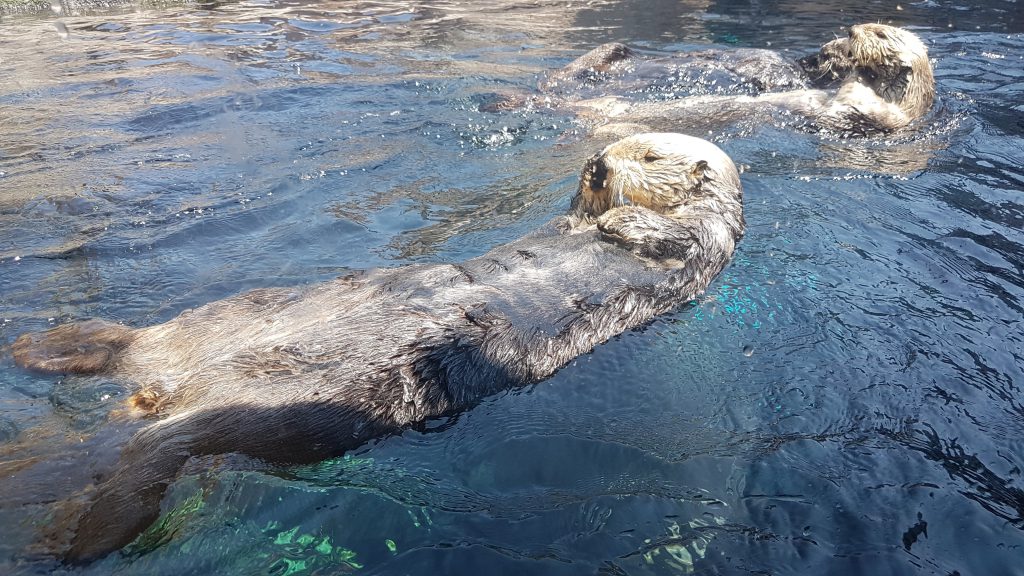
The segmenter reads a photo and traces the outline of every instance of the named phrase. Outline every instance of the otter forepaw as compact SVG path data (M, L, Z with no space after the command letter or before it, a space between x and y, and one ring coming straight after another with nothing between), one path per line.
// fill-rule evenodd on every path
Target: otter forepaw
M629 206L619 206L606 211L597 218L597 228L605 233L628 243L636 243L641 242L652 234L656 232L658 228L656 224L650 217L656 215L649 210L641 207Z
M611 209L597 218L597 227L604 233L628 245L634 253L642 257L655 260L684 259L688 257L691 249L697 242L693 230L665 216L640 206L623 206Z
M51 372L95 373L103 370L120 350L134 339L134 330L125 326L97 320L60 326L44 332L23 335L14 342L12 350L15 361L23 367L40 371Z

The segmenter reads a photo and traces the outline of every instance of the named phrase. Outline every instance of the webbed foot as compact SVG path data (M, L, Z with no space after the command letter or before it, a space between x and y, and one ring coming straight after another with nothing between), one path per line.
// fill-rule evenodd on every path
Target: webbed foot
M15 341L12 347L14 359L20 366L30 369L49 372L93 373L103 371L117 354L135 338L135 331L128 327L99 320L90 320L84 322L64 325L39 333L24 334Z

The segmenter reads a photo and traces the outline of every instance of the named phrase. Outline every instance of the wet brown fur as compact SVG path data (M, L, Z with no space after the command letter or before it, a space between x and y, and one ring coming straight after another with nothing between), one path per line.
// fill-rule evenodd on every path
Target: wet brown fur
M462 263L416 265L371 271L309 287L262 289L208 304L160 325L136 329L99 321L87 321L20 337L13 346L14 358L24 367L45 371L103 373L136 383L141 389L128 401L134 410L155 419L130 437L112 474L98 485L79 520L66 560L83 563L123 547L157 518L163 492L191 459L232 452L270 463L312 463L431 418L467 409L492 393L545 379L582 353L699 295L728 262L744 231L741 185L733 162L718 148L702 140L677 134L643 134L615 142L587 161L570 211L532 234Z

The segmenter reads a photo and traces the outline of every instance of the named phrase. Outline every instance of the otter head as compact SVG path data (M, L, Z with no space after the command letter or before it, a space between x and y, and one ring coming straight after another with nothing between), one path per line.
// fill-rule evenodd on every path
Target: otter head
M609 145L586 162L581 178L579 191L573 201L573 212L583 220L589 220L616 206L637 205L671 217L680 217L709 209L722 214L741 213L742 191L738 173L731 159L718 147L702 139L675 133L645 133L630 136Z
M848 45L848 57L852 60L857 80L869 87L881 98L900 107L912 119L922 116L931 108L934 95L934 78L927 50L919 38L911 32L895 27L879 24L863 24L850 27Z
M820 87L826 87L834 83L844 80L854 68L852 60L849 55L849 42L847 38L838 38L823 45L818 52L797 60L798 64L809 77L813 85Z

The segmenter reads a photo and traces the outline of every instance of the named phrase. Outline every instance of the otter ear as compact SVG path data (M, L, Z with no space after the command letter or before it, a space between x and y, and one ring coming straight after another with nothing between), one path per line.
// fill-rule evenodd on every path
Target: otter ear
M698 183L708 179L706 175L709 168L708 161L700 160L694 164L691 172L692 176Z
M701 190L703 182L708 181L710 178L708 174L709 168L708 162L703 160L698 160L693 166L691 170L691 175L695 184L695 190Z

